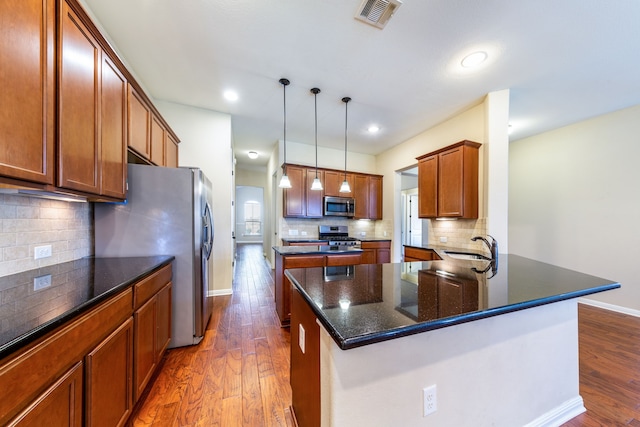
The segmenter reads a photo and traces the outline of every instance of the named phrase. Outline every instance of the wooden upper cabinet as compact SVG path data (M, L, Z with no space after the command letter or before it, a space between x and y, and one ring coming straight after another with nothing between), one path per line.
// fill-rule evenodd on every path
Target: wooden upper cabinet
M54 184L55 138L55 64L54 60L55 34L55 0L2 0L0 4L0 56L2 62L0 66L0 162L0 176L48 184Z
M179 163L178 147L178 143L168 131L167 134L165 149L165 166L170 167L178 167Z
M382 219L382 177L378 176L369 176L369 219L376 220Z
M311 190L312 184L317 175L324 188L325 183L324 178L324 171L319 169L318 168L317 173L315 168L307 168L306 175L306 185L305 189L306 193L306 218L321 218L323 215L323 202L324 190Z
M306 168L298 166L286 165L286 172L291 184L291 188L284 189L283 194L283 217L306 217L306 184L307 180L306 173Z
M150 160L155 164L161 166L165 166L165 146L166 132L164 127L157 117L153 114L151 117L151 149Z
M151 110L143 99L130 84L128 87L128 137L127 139L128 147L147 159L151 159Z
M418 216L422 218L433 218L437 217L438 175L438 155L434 155L421 159L418 164Z
M479 161L479 148L482 144L465 140L460 142L417 158L419 162L418 170L419 194L419 216L423 218L445 217L464 218L478 218L478 183Z
M355 208L354 219L365 219L369 218L369 176L357 174L354 177L353 196L355 199Z
M351 193L340 193L339 189L345 179L345 173L333 170L324 170L324 196L345 197L352 197L354 185L354 175L350 173L346 173L346 179L349 184L351 189Z
M62 2L59 28L60 34L59 73L59 101L58 170L58 186L95 194L99 194L99 166L100 148L99 119L100 103L99 99L100 87L101 48L97 41L75 13L66 2Z
M127 81L121 72L107 55L103 52L102 62L101 97L101 189L100 194L122 199L126 197L126 152L127 96Z

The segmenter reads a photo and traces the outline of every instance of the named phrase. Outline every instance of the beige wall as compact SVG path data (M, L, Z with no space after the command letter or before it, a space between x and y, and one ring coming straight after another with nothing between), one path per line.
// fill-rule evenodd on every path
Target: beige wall
M75 203L22 196L0 195L0 277L45 266L75 260L93 254L93 211L91 203ZM52 256L34 261L34 247L43 245L52 245Z
M622 288L588 297L589 299L633 310L640 315L640 281L637 275L637 256L640 246L640 228L637 223L640 216L640 168L637 161L640 155L640 105L511 143L510 148L509 203L509 236L511 252L535 259L617 281L622 284Z

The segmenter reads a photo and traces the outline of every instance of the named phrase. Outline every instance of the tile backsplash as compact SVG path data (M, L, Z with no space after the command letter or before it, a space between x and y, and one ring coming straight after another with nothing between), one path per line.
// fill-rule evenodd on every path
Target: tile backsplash
M0 277L50 265L70 261L91 255L93 250L93 204L69 202L24 196L0 195ZM51 244L53 256L34 260L34 247Z
M428 242L430 246L434 245L439 246L470 250L476 252L487 252L488 250L484 244L480 241L474 242L469 239L475 236L486 236L487 229L486 226L486 218L472 219L461 219L449 221L433 220L428 220ZM444 243L440 241L441 236L448 240Z

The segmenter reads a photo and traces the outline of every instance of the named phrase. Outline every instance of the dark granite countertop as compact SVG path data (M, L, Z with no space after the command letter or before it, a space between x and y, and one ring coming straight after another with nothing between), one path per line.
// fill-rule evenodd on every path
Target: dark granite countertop
M356 238L360 241L368 242L387 241L391 241L391 239L389 238L370 237L369 237L358 237Z
M0 359L49 332L146 276L154 270L171 262L174 258L170 256L157 256L153 257L101 258L89 257L6 276L0 278ZM37 278L43 278L39 285L33 281Z
M438 261L367 265L356 265L350 277L336 278L335 274L328 280L323 268L289 269L285 273L310 305L320 321L341 349L347 349L450 326L621 287L619 283L514 255L499 255L497 271L493 271L490 261L471 261L448 258Z
M285 237L280 239L284 242L295 243L305 243L324 242L328 242L328 240L326 239L319 239L318 237L310 238L293 238L289 237L289 238Z
M315 255L324 254L322 255L357 253L361 253L362 249L349 246L273 246L274 251L278 254L285 256L296 255Z

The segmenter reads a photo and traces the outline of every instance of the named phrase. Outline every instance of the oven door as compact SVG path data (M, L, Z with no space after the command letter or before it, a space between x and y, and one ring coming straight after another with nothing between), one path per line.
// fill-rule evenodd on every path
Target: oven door
M353 217L355 209L355 200L352 198L340 197L336 197L324 196L324 216L334 216Z

